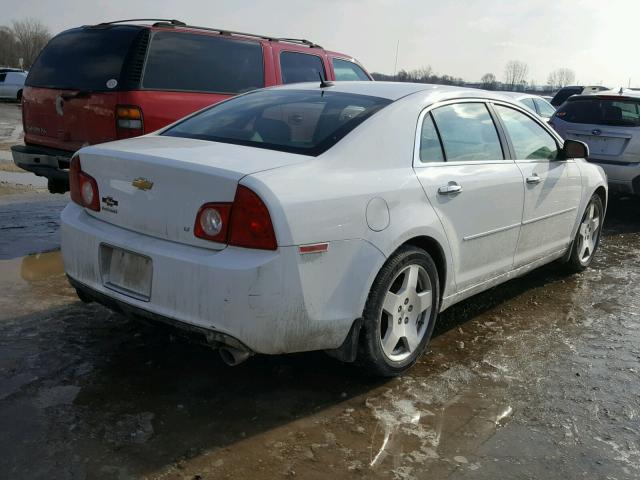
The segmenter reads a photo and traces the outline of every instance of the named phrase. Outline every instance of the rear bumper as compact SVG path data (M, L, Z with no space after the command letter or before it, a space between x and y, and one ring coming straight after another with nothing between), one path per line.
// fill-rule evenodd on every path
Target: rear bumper
M17 145L11 147L14 163L21 168L52 180L68 182L68 171L70 160L74 152L72 152L28 145Z
M589 162L599 165L606 173L611 193L623 193L640 195L640 162L636 163L628 162L615 162L608 160L602 160L590 157Z
M300 256L297 246L279 247L277 251L261 251L232 247L217 251L162 240L120 228L90 216L80 207L71 202L62 213L62 251L65 270L73 285L100 302L121 310L133 310L137 314L158 319L164 319L216 335L237 340L248 350L258 353L273 354L338 348L344 341L354 320L361 316L370 278L374 277L385 257L367 241L349 240L332 242L327 253ZM147 302L104 286L100 251L103 244L145 255L152 260L151 294Z

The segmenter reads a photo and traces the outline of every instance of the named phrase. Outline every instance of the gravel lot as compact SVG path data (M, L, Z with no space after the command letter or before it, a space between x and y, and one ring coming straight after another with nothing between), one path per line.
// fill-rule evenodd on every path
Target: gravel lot
M319 353L273 357L256 356L234 369L224 365L215 352L189 343L163 327L137 323L98 306L81 304L65 280L58 248L58 215L68 198L17 185L14 191L0 191L0 389L0 478L210 479L241 478L492 479L640 478L640 201L625 199L611 201L604 236L594 267L580 275L566 276L553 264L459 304L442 315L428 353L406 376L388 382L367 378ZM15 105L0 104L0 124L5 121L5 109Z

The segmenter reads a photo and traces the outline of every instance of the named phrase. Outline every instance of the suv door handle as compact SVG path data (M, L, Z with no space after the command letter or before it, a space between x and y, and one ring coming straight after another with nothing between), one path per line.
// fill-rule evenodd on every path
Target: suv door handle
M536 174L533 174L533 175L526 178L526 182L529 184L537 184L541 182L542 180L543 179Z
M462 186L458 184L455 182L450 182L448 185L442 186L438 188L438 193L441 195L454 195L460 193L462 190Z

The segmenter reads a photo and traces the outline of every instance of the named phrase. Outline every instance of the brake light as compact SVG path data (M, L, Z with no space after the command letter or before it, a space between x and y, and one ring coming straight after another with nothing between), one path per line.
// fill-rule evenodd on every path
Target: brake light
M120 105L116 107L116 122L117 138L129 138L141 135L144 133L143 128L143 116L140 107L136 106L130 106Z
M74 155L71 160L69 174L70 190L70 194L72 201L83 207L96 211L100 211L100 205L99 192L96 180L86 173L81 170L80 158L78 155Z
M275 234L268 209L260 197L247 187L240 185L237 189L233 203L207 203L201 206L196 216L194 231L196 237L240 247L267 250L277 250L277 244Z

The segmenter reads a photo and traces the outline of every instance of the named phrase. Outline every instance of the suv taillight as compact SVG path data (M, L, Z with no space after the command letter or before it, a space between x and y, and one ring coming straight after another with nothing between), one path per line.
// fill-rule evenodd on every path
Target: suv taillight
M241 184L236 191L234 203L206 203L199 210L195 220L194 233L197 237L230 245L247 248L269 250L277 250L277 244L275 234L268 209L262 200L251 190Z
M98 186L94 178L81 170L80 159L79 155L74 155L70 163L69 176L71 200L81 206L96 211L100 211L100 203Z
M144 133L143 128L143 116L140 107L135 106L120 105L116 107L116 126L117 138L121 139L134 137L142 135Z

